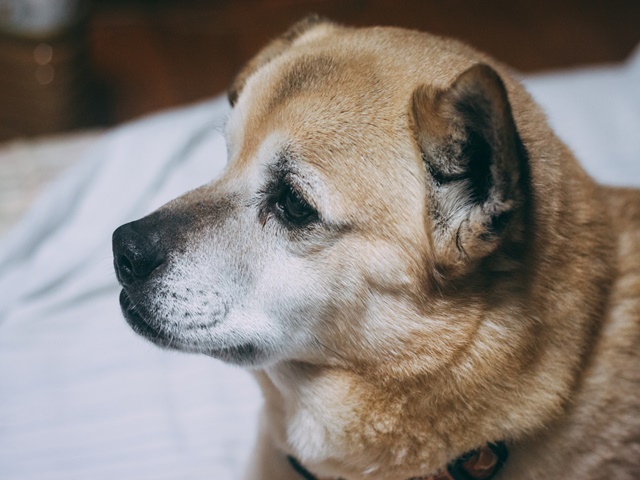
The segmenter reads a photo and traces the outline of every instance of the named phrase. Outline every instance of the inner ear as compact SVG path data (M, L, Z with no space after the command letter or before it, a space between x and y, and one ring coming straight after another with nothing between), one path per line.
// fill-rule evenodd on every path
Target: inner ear
M526 190L522 182L527 166L526 154L517 132L505 86L498 74L490 66L479 64L465 71L446 89L438 89L425 85L417 88L412 97L412 114L416 131L416 137L426 166L429 196L428 200L432 223L432 237L438 259L441 263L459 265L487 256L500 246L511 227L518 222L518 213L525 201Z

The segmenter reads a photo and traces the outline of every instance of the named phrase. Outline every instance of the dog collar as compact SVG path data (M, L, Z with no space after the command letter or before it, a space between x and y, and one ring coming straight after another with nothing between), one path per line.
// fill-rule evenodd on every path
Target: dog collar
M456 459L448 465L445 470L434 475L430 475L422 477L414 477L408 480L489 480L495 476L500 470L508 458L508 451L504 442L496 442L466 453ZM319 480L305 468L292 456L288 456L287 458L293 469L305 480Z

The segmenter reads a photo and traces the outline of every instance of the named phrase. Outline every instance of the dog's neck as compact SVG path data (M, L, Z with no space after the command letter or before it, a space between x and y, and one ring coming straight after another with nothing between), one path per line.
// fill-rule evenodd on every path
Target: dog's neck
M445 410L460 409L455 403L432 394L424 384L406 386L403 393L397 385L372 387L370 381L339 369L318 368L299 364L289 364L267 374L257 374L266 398L266 417L279 450L300 459L301 464L320 478L346 478L350 480L360 480L365 470L385 476L379 478L405 479L437 471L465 452L475 450L487 441L485 434L488 425L481 418L472 419L475 413L457 411L456 420L465 415L471 420L461 427ZM492 441L501 439L500 430L496 429ZM485 419L490 423L498 420L487 415ZM292 384L288 381L292 377L297 379Z

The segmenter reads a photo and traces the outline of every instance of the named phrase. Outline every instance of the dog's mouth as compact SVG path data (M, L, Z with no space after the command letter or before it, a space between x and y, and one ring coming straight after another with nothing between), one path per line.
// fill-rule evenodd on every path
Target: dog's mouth
M196 342L187 342L176 334L170 335L148 321L136 306L125 289L122 289L119 298L122 313L130 327L138 334L160 347L170 348L193 353L202 353L229 363L246 366L254 365L264 356L264 352L254 343L248 342L233 346L221 347L207 345L198 346Z
M135 306L125 289L122 289L120 294L119 301L123 315L130 326L136 333L146 338L156 344L165 347L169 346L170 340L164 333L147 322Z

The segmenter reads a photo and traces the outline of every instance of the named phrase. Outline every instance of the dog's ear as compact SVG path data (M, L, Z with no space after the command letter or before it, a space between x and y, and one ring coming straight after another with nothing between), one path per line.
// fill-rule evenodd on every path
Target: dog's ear
M461 73L448 89L437 89L427 86L418 87L412 97L412 114L418 142L427 170L432 242L437 264L458 269L491 254L503 243L508 234L522 235L523 210L527 195L528 181L527 155L517 132L506 89L499 75L490 66L479 64Z
M291 27L283 34L268 44L254 57L248 62L236 76L232 82L228 92L228 98L231 105L234 106L248 79L252 75L261 68L280 55L294 44L295 41L303 35L313 29L323 26L335 25L334 23L327 19L316 14L312 14L299 21Z

